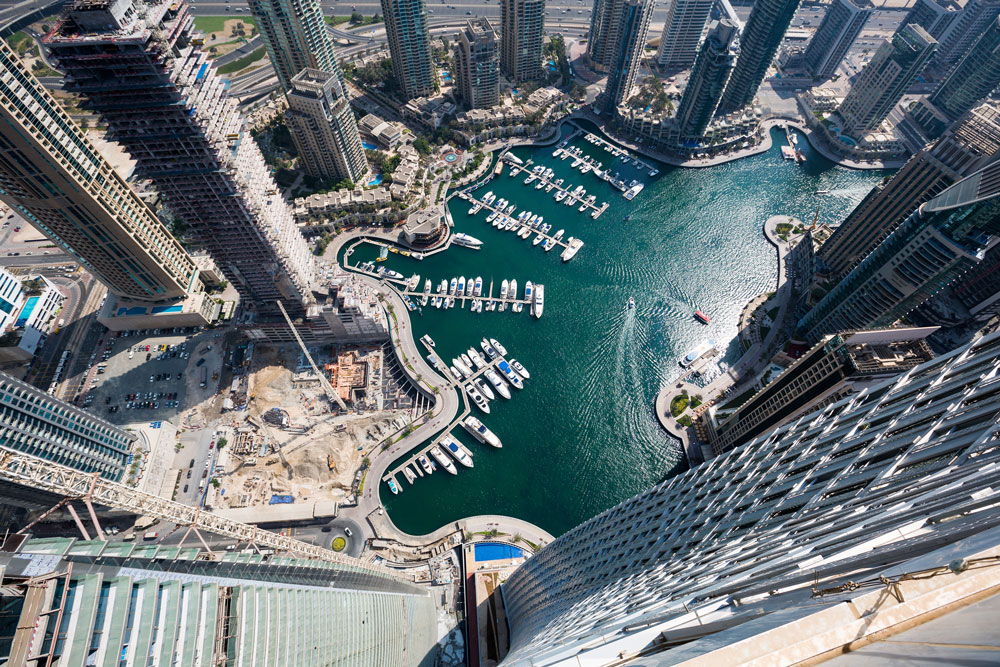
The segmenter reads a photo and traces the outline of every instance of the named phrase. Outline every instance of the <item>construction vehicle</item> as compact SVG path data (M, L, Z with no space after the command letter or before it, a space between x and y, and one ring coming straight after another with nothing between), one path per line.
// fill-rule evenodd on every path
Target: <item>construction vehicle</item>
M332 457L332 455L328 455L327 458L328 470L336 472L337 467Z

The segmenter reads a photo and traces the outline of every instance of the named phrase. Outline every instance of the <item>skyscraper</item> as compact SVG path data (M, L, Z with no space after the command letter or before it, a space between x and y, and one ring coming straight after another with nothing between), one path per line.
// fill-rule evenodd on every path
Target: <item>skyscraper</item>
M455 50L456 78L461 97L468 108L489 108L499 103L499 60L497 36L488 19L483 18L475 21L470 20L462 31L458 34Z
M333 73L339 73L331 36L327 30L319 0L249 0L249 8L254 16L282 90L286 92L290 90L292 78L306 67Z
M515 82L529 81L541 77L542 44L544 28L545 0L501 0L501 45L500 62L502 71Z
M86 473L96 473L107 480L118 481L123 477L136 436L62 400L57 399L29 384L0 372L0 446L60 464Z
M194 547L30 537L15 552L0 555L1 596L11 628L7 643L11 665L35 664L31 656L50 654L54 664L126 665L155 663L185 665L326 665L339 664L404 667L432 664L437 653L435 605L427 589L356 565L256 553L226 554L227 558Z
M612 112L621 104L627 100L634 86L645 46L654 4L652 0L625 0L621 10L620 23L617 33L620 41L616 45L611 67L605 89L602 93L602 106L605 111Z
M986 97L1000 85L1000 16L994 20L974 43L969 51L954 67L945 79L927 99L920 100L910 113L928 140L936 139L957 119Z
M66 89L81 95L90 107L100 114L117 140L137 162L137 172L152 181L172 211L208 251L232 285L239 290L245 306L274 312L274 302L280 298L291 313L302 314L311 297L314 260L294 221L291 210L280 196L263 158L225 86L201 48L190 48L192 23L185 0L156 0L138 7L130 0L78 0L44 40L66 74Z
M5 42L0 45L0 198L83 265L115 294L152 302L183 297L196 279L195 262L150 209L108 163L47 90L29 73Z
M923 69L933 53L937 43L921 26L909 25L903 27L893 35L890 42L884 42L858 76L837 112L843 121L843 131L850 135L858 136L879 126Z
M676 115L679 132L682 137L701 137L714 115L739 54L739 31L737 26L727 18L712 25L701 48L690 75Z
M695 61L698 51L698 46L713 4L712 0L669 0L667 4L667 13L655 60L661 67L671 70L681 70L689 68Z
M850 330L890 326L982 261L988 248L1000 233L1000 163L994 162L951 186L918 208L849 273L799 321L798 334L805 339L815 341L827 334Z
M821 408L856 392L862 388L887 379L932 359L934 355L924 340L935 328L886 329L827 335L734 412L720 419L718 426L712 429L711 443L714 454L724 453L794 418Z
M777 50L799 5L800 0L758 0L754 4L740 39L741 52L716 114L724 115L746 107L751 104L771 64Z
M940 40L942 35L956 18L960 16L963 9L962 5L952 0L915 0L914 4L900 25L900 27L910 24L915 24L921 26L934 38Z
M504 664L622 664L624 655L643 665L696 664L800 663L836 650L866 634L867 604L846 603L844 593L872 580L871 597L887 601L899 621L904 608L892 602L909 596L877 581L880 574L892 577L936 566L941 574L921 578L958 582L946 565L969 552L956 549L961 539L989 531L994 549L999 518L994 492L1000 482L1000 449L996 448L995 390L1000 354L1000 335L994 334L762 435L737 449L654 486L577 526L529 558L508 578L502 589L512 645Z
M935 57L935 63L944 68L948 68L969 53L973 44L986 29L992 23L1000 16L1000 0L968 0L963 9L954 20L950 22L939 38L940 45Z
M832 76L863 29L872 11L872 7L868 0L833 0L804 54L804 64L815 78L828 78Z
M405 99L416 98L431 95L437 90L430 48L430 39L427 22L427 12L424 0L381 0L394 77Z
M921 204L927 201L961 178L972 173L994 159L1000 150L1000 109L988 102L972 110L952 126L944 136L933 145L918 152L892 177L873 189L847 217L820 249L819 258L835 277L843 276L867 255Z
M586 56L595 71L610 72L615 54L621 43L619 32L621 28L621 17L624 5L624 0L594 0L591 15L586 52Z
M369 169L355 118L341 78L336 74L307 68L295 75L291 81L291 88L287 95L289 107L286 116L287 125L306 171L310 176L330 180L350 180L356 183L365 183Z

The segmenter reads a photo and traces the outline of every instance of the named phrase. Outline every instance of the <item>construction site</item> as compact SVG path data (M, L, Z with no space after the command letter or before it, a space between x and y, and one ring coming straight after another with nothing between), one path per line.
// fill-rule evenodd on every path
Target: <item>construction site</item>
M379 345L343 346L321 346L305 350L294 344L275 346L255 345L251 370L246 379L247 407L233 423L231 438L221 453L216 473L226 491L213 499L213 506L222 509L330 501L350 503L352 490L367 456L386 439L407 426L415 417L412 407L398 407L398 401L385 401L385 396L399 391L392 373L386 373L384 349Z

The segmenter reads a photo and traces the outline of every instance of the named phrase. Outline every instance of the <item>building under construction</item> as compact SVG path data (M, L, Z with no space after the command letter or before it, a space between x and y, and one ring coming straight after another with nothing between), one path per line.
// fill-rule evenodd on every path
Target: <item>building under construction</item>
M303 315L310 300L315 267L309 248L295 225L291 211L280 194L234 100L228 96L228 82L220 78L199 45L187 2L183 0L76 0L43 41L65 73L65 89L81 95L85 106L101 115L113 136L137 162L136 171L153 182L169 208L182 220L213 257L229 281L240 291L244 306L270 312L279 298L294 316Z

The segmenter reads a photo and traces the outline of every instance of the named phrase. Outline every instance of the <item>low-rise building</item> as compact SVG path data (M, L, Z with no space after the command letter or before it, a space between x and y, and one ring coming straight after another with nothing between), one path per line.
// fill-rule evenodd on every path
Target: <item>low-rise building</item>
M386 121L372 114L366 114L358 123L359 130L363 137L372 141L380 148L384 150L393 150L402 142L403 128L400 124Z
M448 230L444 220L444 209L440 206L418 210L410 215L403 227L403 236L410 245L421 247L428 247L440 241Z
M431 129L437 129L440 125L444 118L454 113L455 105L442 96L436 97L422 97L409 100L403 107L401 111L403 117L417 122Z
M0 361L26 361L32 358L42 346L48 335L57 326L57 316L66 298L48 279L41 275L28 278L17 277L0 267Z

